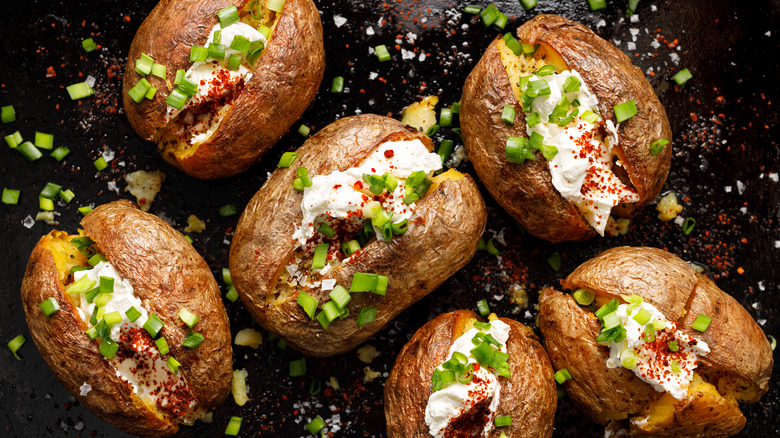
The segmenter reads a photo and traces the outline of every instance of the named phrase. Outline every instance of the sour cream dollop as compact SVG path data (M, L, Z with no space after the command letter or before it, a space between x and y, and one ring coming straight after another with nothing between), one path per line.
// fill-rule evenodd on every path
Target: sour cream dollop
M472 340L480 330L476 328L472 328L459 337L451 346L447 357L450 358L455 352L459 352L467 356L469 363L474 364L475 369L474 377L470 383L466 384L455 382L438 391L432 393L428 400L425 411L425 421L431 435L437 438L443 437L450 423L476 405L489 399L489 418L481 435L486 437L493 427L493 420L499 404L501 388L496 375L489 369L478 365L476 360L470 352L474 347ZM502 346L499 350L506 354L507 350L506 343L509 336L510 326L498 319L490 323L490 329L481 331L491 334ZM438 369L443 370L440 364Z
M606 363L608 368L622 367L621 356L625 351L633 351L637 356L636 366L632 370L640 379L653 386L656 391L668 393L680 401L685 397L693 377L694 370L698 365L699 357L704 356L710 352L708 345L703 341L694 338L678 330L676 323L667 321L661 312L649 303L643 302L628 315L629 304L620 304L616 311L622 325L626 331L626 338L618 343L609 341L610 356ZM654 320L663 321L665 328L661 330L655 330L655 338L653 342L646 342L645 337L646 326ZM652 319L643 325L634 319L640 309L644 309L652 315ZM678 352L672 352L668 345L672 340L678 343ZM675 373L670 365L677 360L680 371Z
M529 137L534 132L544 137L543 144L555 146L559 152L548 162L553 185L563 197L573 202L587 221L599 234L603 235L612 208L622 202L635 202L640 199L635 190L621 181L611 169L614 156L613 148L618 142L617 128L611 121L591 123L581 117L586 110L598 114L598 101L578 72L571 70L544 76L532 75L528 82L545 80L550 88L550 94L534 98L531 105L532 111L539 114L541 122L532 127L527 125L526 131ZM565 96L570 102L579 101L579 115L571 122L562 127L557 124L549 122L549 118L556 106ZM571 78L580 82L579 90L567 93L563 89L563 85ZM608 135L603 136L599 129L602 126Z

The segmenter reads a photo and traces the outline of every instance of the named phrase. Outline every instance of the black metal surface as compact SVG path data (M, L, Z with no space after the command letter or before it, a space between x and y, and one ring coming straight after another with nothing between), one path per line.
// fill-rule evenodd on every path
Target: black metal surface
M644 245L660 247L705 266L721 288L731 293L760 323L767 334L780 334L780 307L775 297L780 291L780 190L777 180L780 163L776 107L780 99L779 20L780 4L776 1L744 2L718 0L675 2L641 0L636 23L629 20L622 1L613 1L605 11L589 12L586 0L557 1L543 0L529 13L515 0L496 3L510 18L508 28L514 28L537 13L557 13L584 23L625 51L648 76L666 109L674 132L675 157L665 189L675 191L684 202L683 217L696 217L697 224L691 236L683 236L678 225L660 223L651 207L634 220L629 235L577 244L552 245L521 233L484 190L490 214L488 229L504 231L507 243L500 260L483 252L436 291L413 306L370 341L382 354L369 365L383 375L371 383L362 383L364 366L354 352L328 359L309 359L309 375L324 381L335 375L343 389L309 396L310 378L288 378L288 362L302 355L268 340L257 350L235 346L233 367L248 369L250 402L239 408L230 398L214 412L214 423L182 428L181 436L221 436L230 416L245 417L240 436L306 436L303 425L317 414L327 420L333 436L384 436L382 386L400 348L417 328L441 312L473 307L476 300L485 297L498 315L513 316L532 326L537 290L557 282L580 263L607 248L619 245ZM4 136L18 129L29 140L36 130L55 134L55 146L66 145L73 151L61 164L48 157L31 164L15 151L0 145L0 186L23 190L19 206L0 205L0 240L5 258L0 268L0 339L4 344L20 333L28 338L18 362L4 345L0 350L0 436L122 436L115 428L95 417L63 389L34 346L24 320L19 293L26 259L39 237L54 228L40 221L26 229L22 220L38 212L37 195L48 180L75 191L75 201L56 207L58 228L75 232L80 216L75 208L125 197L123 174L138 169L162 169L169 175L151 209L181 230L192 213L207 221L206 232L192 235L194 244L216 273L227 264L228 244L238 216L220 218L216 208L232 202L241 209L267 177L283 151L298 148L304 139L294 131L285 136L265 159L244 175L205 183L189 177L164 163L151 143L140 140L121 112L121 78L130 41L155 1L122 2L18 1L5 2L0 43L0 106L13 104L17 111L17 122L0 126ZM462 11L467 1L375 0L362 2L318 2L324 27L328 65L319 95L300 121L318 129L340 117L369 112L398 116L402 108L421 96L439 94L441 106L458 100L464 79L496 32ZM779 436L780 392L774 382L760 403L742 407L749 422L740 437ZM556 416L556 436L601 436L603 429L580 416L564 398ZM90 76L97 78L95 98L70 102L64 87ZM254 325L241 303L226 302L233 332ZM512 285L525 284L532 305L526 311L509 302ZM115 155L110 168L97 174L91 163L102 151ZM679 88L669 78L681 67L690 68L695 78ZM327 93L333 76L345 76L348 91L340 96ZM368 49L386 43L394 59L380 64ZM553 271L545 260L556 250L564 256L560 272ZM103 48L86 54L79 42L90 35ZM436 139L456 137L445 129ZM630 29L638 29L635 42Z

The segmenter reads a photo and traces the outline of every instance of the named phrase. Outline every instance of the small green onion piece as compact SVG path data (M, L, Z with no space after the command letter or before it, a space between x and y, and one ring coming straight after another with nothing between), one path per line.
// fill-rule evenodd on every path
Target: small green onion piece
M304 187L311 187L312 185L312 181L309 175L308 170L304 167L298 167L296 170L298 176L303 184Z
M464 8L464 13L475 15L479 14L481 12L482 8L478 6L469 5Z
M330 238L334 237L336 233L336 230L331 227L326 223L324 222L323 221L318 229L318 231L327 237Z
M39 196L50 199L55 199L61 191L62 187L59 185L50 182L46 184L46 185L42 191L41 191Z
M238 300L239 296L237 291L234 286L231 285L228 291L225 296L229 301L234 302Z
M631 118L637 114L637 110L636 105L634 100L629 100L629 101L616 105L613 108L616 118L617 122L620 123L625 121Z
M43 211L53 211L54 209L54 205L53 200L47 198L39 197L39 208Z
M347 290L342 286L336 285L333 290L328 294L334 304L340 309L344 309L351 300L351 296Z
M8 205L14 205L18 204L18 200L20 195L20 191L12 189L4 188L2 194L2 203Z
M296 152L286 152L282 154L282 155L277 166L281 168L289 168L293 162L297 159L298 155Z
M609 330L613 328L617 327L621 325L621 321L619 315L615 311L604 316L603 320L604 326L604 330Z
M629 369L634 369L636 366L638 358L637 354L632 350L627 349L621 353L621 363L624 368Z
M317 244L315 248L311 269L320 269L324 268L327 262L327 258L328 252L330 245L326 243L322 244Z
M268 9L276 12L281 13L284 5L285 4L285 0L269 0L267 5Z
M688 217L684 222L681 229L682 229L682 233L685 235L689 235L692 231L696 224L696 220L692 217Z
M497 19L500 12L496 6L492 3L480 11L480 16L485 27L489 27L494 24Z
M219 60L224 60L225 56L225 52L226 46L221 44L210 43L207 49L208 57L213 58Z
M439 131L441 126L438 124L434 124L427 130L426 135L430 137L434 136Z
M558 251L554 251L548 258L547 261L551 268L556 272L560 270L562 261L562 257Z
M310 127L304 124L301 124L298 128L297 132L302 136L304 137L308 137L311 131Z
M378 59L381 62L383 62L391 60L391 56L386 46L384 45L379 45L375 47L375 51Z
M692 325L692 329L702 332L706 331L710 324L712 320L712 318L704 314L699 314Z
M363 292L370 291L372 292L376 289L379 276L377 274L369 273L356 272L353 277L349 292Z
M451 108L443 108L440 110L439 123L441 127L448 127L452 126L453 120L453 112Z
M645 327L645 331L644 338L645 342L647 342L651 343L655 341L655 329L653 325L654 324L647 324Z
M82 40L82 46L84 50L88 53L94 51L97 47L92 38L89 38Z
M118 344L109 338L103 338L99 347L99 351L102 355L108 359L113 359L119 347Z
M178 374L178 369L181 365L173 356L169 356L166 362L166 364L169 370L174 374Z
M679 346L677 341L671 341L666 345L668 345L668 349L673 352L675 352L679 351Z
M21 360L17 354L17 351L23 346L27 339L22 335L18 335L7 344L12 353L17 360Z
M174 88L168 96L165 101L166 104L178 110L182 109L189 98L189 96L183 92L180 88Z
M161 337L154 341L158 349L160 355L164 355L169 353L170 349L166 339L163 337Z
M159 318L156 314L150 314L146 322L143 327L151 336L154 340L162 329L164 324Z
M4 138L9 147L13 149L23 142L23 139L21 134L18 130L12 134L5 136Z
M238 21L240 17L236 5L231 5L216 12L221 28L224 28Z
M563 85L563 89L565 93L570 93L575 92L580 90L581 84L578 78L574 76L569 76Z
M504 416L499 416L495 417L494 422L495 426L498 427L508 426L512 424L512 419L511 415L508 415Z
M478 310L478 313L483 317L487 317L490 313L490 309L488 304L486 300L482 299L477 301L476 305Z
M69 95L72 100L77 100L85 98L94 95L93 89L85 82L80 82L67 86L66 89Z
M51 150L53 147L53 135L36 131L35 133L34 142L35 146L42 149L46 149Z
M357 319L358 326L363 326L370 323L374 321L377 313L377 309L372 307L362 307Z
M42 157L42 154L39 149L34 146L32 142L26 141L14 148L21 153L27 160L31 162L36 160Z
M174 85L179 85L182 81L184 78L186 73L184 69L179 69L178 71L177 69L176 75L174 81Z
M149 87L144 96L146 99L153 100L155 95L156 95L157 89L156 87Z
M81 206L83 207L79 207L78 210L84 217L92 211L92 208L89 206Z
M207 58L209 53L207 47L196 46L192 46L190 50L190 58L189 58L191 62L204 62Z
M204 340L204 336L202 334L192 331L190 331L185 337L182 343L183 347L195 348Z
M479 329L482 330L488 330L491 328L491 324L488 322L483 322L477 321L474 323L474 327Z
M304 376L306 373L306 358L300 358L302 359L294 360L289 362L289 377L295 377Z
M502 112L501 119L504 122L511 125L514 124L516 114L516 110L510 105L505 105Z
M606 0L588 0L588 3L591 11L595 11L597 10L604 9L606 6Z
M573 293L573 297L578 304L582 306L586 306L591 304L594 300L595 296L593 292L587 289L582 288L577 290Z
M554 374L554 378L555 380L558 384L562 384L566 381L572 379L572 376L569 371L565 368L558 371Z
M90 279L86 276L82 276L79 280L74 282L70 284L64 289L67 294L78 294L85 293L90 290L96 286L96 282Z
M344 88L344 77L340 76L338 76L333 78L332 83L330 90L331 93L342 93Z
M150 74L154 63L153 59L147 55L142 53L140 58L136 59L135 64L135 71L142 76L146 76Z
M93 163L97 171L101 171L105 169L108 165L104 157L101 156L96 160Z
M181 308L178 314L180 318L189 328L193 328L197 323L199 321L199 317L185 308Z
M337 304L333 301L327 301L322 307L322 312L324 315L324 317L327 321L329 323L336 319L340 315L341 311Z
M55 148L54 150L50 155L50 156L58 161L61 161L71 152L69 148L60 146L62 147Z
M316 435L325 427L325 423L323 419L319 416L318 416L310 422L305 425L306 430L310 432L311 434Z
M692 74L690 73L689 69L685 68L677 73L673 76L673 79L678 86L683 84L692 78Z
M633 318L633 319L641 325L644 325L648 323L652 317L652 315L650 312L643 308L641 308Z
M443 163L447 161L450 157L454 148L454 144L452 140L443 139L440 143L437 153L441 158Z
M103 319L109 327L110 327L122 321L122 317L119 311L114 311L112 312L106 313L103 315Z
M318 307L318 303L316 299L310 295L302 291L299 291L297 299L297 304L303 308L304 312L308 315L310 319L314 320L314 315Z
M128 309L125 313L125 314L131 322L135 322L142 314L138 309L133 306L132 307Z
M161 64L155 63L153 63L151 71L151 75L156 76L162 79L166 79L166 66Z
M102 276L100 276L99 288L101 293L113 293L114 287L114 278L110 277Z

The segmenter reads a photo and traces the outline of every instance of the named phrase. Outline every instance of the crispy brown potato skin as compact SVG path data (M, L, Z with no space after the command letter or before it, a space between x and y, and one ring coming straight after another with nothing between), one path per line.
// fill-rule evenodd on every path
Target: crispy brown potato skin
M493 41L466 80L462 94L460 119L466 148L480 179L503 208L527 230L538 237L554 242L587 240L596 234L580 216L577 208L554 188L546 161L540 151L535 154L536 160L517 164L508 162L505 153L506 140L511 136L527 137L525 119L520 104L513 94L509 80L496 47L499 38ZM600 115L615 122L613 106L633 99L637 105L638 115L620 124L618 131L619 143L616 151L641 199L634 205L618 206L612 211L626 217L631 217L658 195L669 171L672 146L666 146L658 156L649 155L650 144L659 139L671 140L671 130L664 110L645 76L622 52L581 24L553 15L538 15L518 28L518 36L528 44L545 43L560 55L570 68L578 71L598 99ZM501 114L505 104L514 107L517 114L513 126L501 121Z
M433 290L471 259L486 223L486 210L477 186L468 175L458 181L446 180L419 201L407 232L394 238L389 244L375 240L368 244L354 261L335 268L328 276L348 288L355 272L370 272L389 276L388 290L384 297L369 293L355 293L348 307L351 317L335 321L324 332L317 321L311 321L296 303L296 294L292 294L279 305L269 305L269 298L275 296L275 287L280 273L290 259L296 246L291 236L303 217L300 207L302 193L293 189L297 166L307 167L311 176L346 170L355 166L381 142L390 136L413 136L430 145L430 139L396 120L376 115L361 115L338 120L324 128L297 150L298 158L291 168L278 168L249 202L238 223L230 250L230 268L234 283L244 303L260 325L283 338L294 348L311 356L329 356L349 351L381 329L400 312ZM364 305L379 309L375 321L361 327L356 324L356 317ZM327 293L318 288L305 291L322 302L328 301Z
M95 241L102 252L122 276L130 283L148 311L156 314L165 324L161 333L167 340L172 354L180 363L190 389L200 407L209 410L221 403L229 391L232 374L232 352L228 318L221 301L219 288L207 264L182 235L156 216L140 211L133 203L123 200L99 206L82 220L83 232ZM170 435L178 431L178 424L168 418L160 418L144 407L128 386L115 375L114 370L98 351L98 343L90 341L84 333L87 327L65 294L52 253L45 244L49 236L44 236L34 248L29 260L22 286L22 299L30 332L43 357L66 388L98 416L126 432L139 435L162 436ZM180 345L190 329L181 323L177 314L182 306L192 310L201 318L194 329L204 335L204 340L195 350ZM55 297L62 308L47 319L37 304L50 297ZM85 381L93 388L85 397L79 394L79 388Z
M465 332L467 323L479 319L473 311L455 311L438 316L415 332L398 356L385 388L384 398L388 437L431 437L425 422L425 409L431 393L431 377L435 368L448 359L449 348L456 339ZM488 437L497 438L503 432L512 437L552 437L554 415L557 403L557 397L552 368L548 358L537 338L526 326L513 320L502 318L511 328L507 346L510 359L511 379L500 378L501 390L497 416L512 415L512 426L492 430Z
M268 151L300 116L315 96L323 76L325 63L321 21L318 10L311 0L286 0L283 11L264 52L253 71L253 75L235 101L235 105L209 140L198 147L196 152L181 160L169 153L162 153L166 160L186 173L200 179L222 178L243 172ZM165 125L166 104L165 99L173 88L176 71L190 67L189 55L191 46L203 46L212 27L218 22L216 12L232 3L241 6L242 0L162 0L152 11L139 28L130 48L123 87L124 108L131 125L144 139L152 139L155 131ZM143 52L167 67L165 80L150 75L146 78L158 91L153 100L144 99L138 105L128 95L128 91L142 78L134 69L134 62Z
M561 283L567 289L585 288L608 298L634 293L657 308L671 321L677 322L678 329L707 343L712 352L701 359L701 372L717 370L747 382L759 396L767 391L773 363L771 347L762 331L746 310L705 276L696 272L684 261L660 249L644 247L618 247L606 251L581 265ZM548 288L541 293L539 308L539 323L545 346L556 369L567 368L574 378L563 385L572 400L593 420L604 424L619 417L617 413L643 413L649 403L662 396L649 385L641 381L630 370L606 368L609 348L600 346L595 339L600 331L600 323L588 308L580 308L570 295ZM700 391L675 404L674 414L675 422L665 429L650 434L644 433L632 424L632 431L645 435L721 436L736 433L744 426L744 418L735 405ZM704 334L693 330L690 326L699 314L706 314L714 319Z

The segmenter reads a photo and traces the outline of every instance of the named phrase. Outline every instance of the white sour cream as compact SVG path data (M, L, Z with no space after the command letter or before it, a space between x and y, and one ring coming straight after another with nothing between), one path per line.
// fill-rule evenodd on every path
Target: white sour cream
M557 147L558 152L548 163L554 187L567 199L574 203L587 221L603 237L611 209L622 202L635 202L640 199L635 190L621 182L611 169L613 158L612 147L618 143L617 128L609 119L602 125L609 135L602 139L597 125L592 124L578 116L571 122L563 127L553 123L548 123L550 115L560 100L565 96L571 102L577 99L580 103L580 116L586 109L598 114L598 100L590 91L578 72L571 70L544 76L531 76L530 81L545 80L550 88L550 94L533 98L532 110L540 115L541 122L534 126L525 128L528 136L535 132L544 137L543 143ZM580 81L580 91L563 93L563 85L570 76Z
M362 219L362 206L371 200L367 185L362 178L364 173L382 176L387 172L399 180L395 190L381 201L384 210L394 212L391 221L395 223L410 218L415 207L414 203L407 205L402 202L405 195L405 179L415 171L431 172L443 168L440 156L429 151L419 139L383 143L358 166L342 171L336 171L327 175L316 175L312 177L312 187L305 187L301 204L303 219L293 235L301 246L314 236L315 222L326 217L341 219L356 217ZM382 239L381 229L376 238Z
M489 409L491 418L485 425L482 435L486 437L493 427L493 422L492 418L496 413L500 399L500 385L497 377L489 368L479 367L470 383L466 384L455 382L438 391L432 393L428 400L425 411L425 421L431 435L437 438L442 438L449 424L472 407L490 397ZM476 364L476 360L469 351L475 347L472 340L480 329L472 328L459 337L449 349L448 360L456 351L466 355L470 363ZM483 332L491 334L502 346L499 350L506 353L507 349L506 345L509 335L510 327L502 321L496 320L491 322L491 327ZM438 369L443 370L440 364Z
M632 371L642 380L653 386L656 391L668 393L678 400L682 399L686 396L690 383L693 378L693 371L698 365L698 357L708 354L710 350L707 344L688 335L678 330L675 323L667 321L661 312L649 303L643 302L629 316L627 312L629 304L621 304L616 311L626 332L626 338L619 343L609 341L610 356L607 362L607 368L614 368L621 367L621 354L627 350L633 351L638 357L636 366ZM665 322L667 328L655 331L655 341L649 343L644 340L645 326L639 324L634 318L640 308L649 312L652 316L651 321L655 319ZM674 373L670 365L674 359L679 359L680 372ZM668 349L668 344L671 340L678 343L679 351L673 352Z

